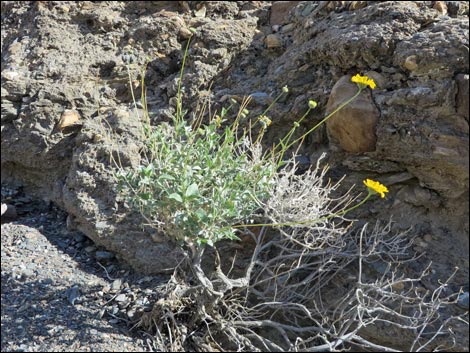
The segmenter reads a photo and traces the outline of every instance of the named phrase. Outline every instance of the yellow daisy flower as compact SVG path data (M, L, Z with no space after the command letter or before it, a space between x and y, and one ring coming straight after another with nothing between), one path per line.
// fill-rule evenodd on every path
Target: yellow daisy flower
M367 179L363 181L366 186L369 190L370 193L375 193L380 194L381 198L384 198L386 192L389 192L388 188L379 182L373 180Z
M361 88L364 88L368 86L372 89L375 89L376 85L376 84L373 79L370 78L366 76L361 76L360 74L356 74L356 75L352 77L351 81L358 84Z

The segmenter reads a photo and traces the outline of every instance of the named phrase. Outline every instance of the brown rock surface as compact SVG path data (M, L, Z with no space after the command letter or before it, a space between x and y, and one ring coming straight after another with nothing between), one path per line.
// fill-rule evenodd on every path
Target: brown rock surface
M299 3L299 1L274 1L272 4L271 8L270 23L272 25L281 25L285 23L286 21L286 16L287 14L293 7Z
M345 151L354 153L375 151L376 145L376 128L379 117L379 112L373 101L369 90L365 88L357 98L330 118L326 123L329 138L331 143L338 143ZM358 89L356 84L351 82L351 75L341 77L333 87L326 108L325 115L328 115L357 93Z

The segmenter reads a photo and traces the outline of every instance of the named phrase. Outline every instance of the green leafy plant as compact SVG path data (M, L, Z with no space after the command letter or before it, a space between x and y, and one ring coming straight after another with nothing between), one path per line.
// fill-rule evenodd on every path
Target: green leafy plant
M246 109L247 101L240 105L238 113L232 123L227 126L221 126L227 121L228 113L237 105L235 101L215 115L207 124L202 124L202 119L187 121L183 108L181 84L190 42L188 39L179 79L175 114L169 123L162 123L155 127L151 126L146 106L144 84L142 79L142 103L145 115L144 136L146 148L141 166L137 169L120 170L117 176L120 188L131 205L139 210L151 225L156 226L170 237L193 249L207 244L211 246L221 239L238 239L235 233L237 223L247 227L257 216L260 209L273 192L275 185L274 177L279 167L288 162L284 160L284 153L358 96L367 85L364 80L374 81L367 78L362 79L357 94L344 103L301 137L291 142L293 134L300 124L317 105L312 99L308 103L308 109L281 141L270 150L263 153L261 142L265 131L272 122L267 115L272 106L289 90L284 86L281 92L260 116L250 121L240 134L240 121L245 119L250 112ZM259 127L256 139L252 136L255 126ZM307 220L302 223L314 222L316 220Z
M194 130L187 121L174 119L173 125L163 124L152 130L147 139L149 160L137 170L129 170L119 175L119 181L129 194L129 199L152 223L157 224L169 236L191 246L207 244L211 245L222 239L238 239L230 225L243 221L252 216L261 205L259 201L267 198L272 187L272 175L275 171L269 160L260 158L261 151L259 143L255 145L245 136L239 139L233 126L227 127L220 133L215 119L207 125L203 125Z

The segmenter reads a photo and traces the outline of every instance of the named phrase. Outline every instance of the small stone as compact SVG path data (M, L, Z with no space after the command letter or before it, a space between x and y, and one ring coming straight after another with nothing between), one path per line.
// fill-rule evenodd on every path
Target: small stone
M119 294L115 299L116 302L123 302L127 301L127 296L124 294Z
M186 39L190 38L193 34L190 29L189 29L186 27L181 27L179 30L179 36L184 39Z
M412 55L406 58L404 63L403 66L410 71L415 71L418 67L418 65L416 61L417 59L416 55Z
M265 40L265 44L268 49L277 48L282 46L281 40L280 39L278 35L274 34L270 34L266 36Z
M295 26L293 23L289 23L289 24L284 25L281 30L281 33L287 33L293 30Z
M105 314L106 313L106 309L104 308L102 308L97 315L98 320L99 319L103 318L103 317Z
M207 10L205 6L202 6L199 10L195 11L194 16L197 17L202 18L206 17L206 14Z
M136 309L137 308L133 307L131 308L127 311L127 315L130 319L134 318L134 317L136 313Z
M401 281L397 282L392 285L393 290L398 293L402 291L404 288L404 283Z
M62 6L58 6L57 9L60 12L64 14L68 14L70 10L70 7L67 5L60 5Z
M424 241L428 242L428 243L432 241L432 239L433 239L431 234L427 233L429 234L425 234L423 238L424 240Z
M447 15L448 11L447 6L445 1L435 1L432 7L436 10L442 15Z
M88 253L90 253L96 250L96 247L92 245L90 246L88 246L83 249Z
M86 238L86 236L84 234L80 233L76 233L73 235L73 239L77 242L83 242Z
M76 125L80 119L80 115L76 110L66 109L62 114L59 120L53 130L53 133L57 131L63 132L67 127L71 127L72 125Z
M93 142L96 143L103 141L104 139L103 135L102 135L98 133L97 133L93 135Z
M428 245L424 240L420 238L416 238L415 240L415 244L421 248L427 248L428 246Z
M120 290L122 284L122 280L121 279L118 279L114 280L110 288L111 290L112 291L116 291Z
M469 308L469 293L468 291L459 295L457 303L458 306L464 309L468 310Z
M366 7L368 5L368 1L352 1L350 5L349 6L349 10L357 10Z
M74 286L66 290L66 295L69 302L73 305L75 305L76 300L78 299L80 295L78 286Z
M456 81L458 90L456 98L456 102L457 112L461 115L468 121L469 119L469 94L470 96L469 89L469 74L460 73L456 77Z
M306 4L304 8L301 13L301 16L305 17L309 16L316 7L316 5L314 3L310 2L306 2Z
M16 220L18 216L17 215L16 209L13 205L1 203L1 221L2 225L4 223L11 222Z
M114 258L114 254L110 252L106 251L96 251L95 256L97 260L109 260Z

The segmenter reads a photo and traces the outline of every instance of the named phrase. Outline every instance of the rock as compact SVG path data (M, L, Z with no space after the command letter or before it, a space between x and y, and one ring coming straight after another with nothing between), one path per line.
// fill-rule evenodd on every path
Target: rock
M205 6L202 6L201 8L194 12L194 16L197 17L199 17L204 18L206 16L206 12L207 10Z
M66 109L62 114L59 120L56 125L55 125L53 130L52 133L57 132L61 132L68 131L65 129L70 129L74 126L77 126L80 119L80 115L76 110Z
M469 293L468 291L459 295L457 303L458 306L466 310L470 309L469 308Z
M119 303L122 302L126 302L128 300L126 295L124 294L119 294L114 300Z
M122 283L123 282L119 279L115 279L117 280L114 280L110 288L111 291L115 292L119 290L120 290Z
M92 245L88 246L83 249L88 253L90 253L96 250L96 246Z
M350 11L361 9L367 6L368 5L368 1L351 1L350 5L349 6L349 10L352 10Z
M280 37L276 34L270 34L266 36L265 41L266 48L270 49L282 47L282 43Z
M470 96L469 89L469 74L458 74L456 77L457 87L456 106L458 114L463 115L468 122L469 119L469 94Z
M75 303L80 296L80 294L79 287L75 285L66 290L66 293L65 293L70 304L75 305Z
M17 212L15 206L8 204L1 203L1 222L2 224L15 221L18 217Z
M414 71L418 68L417 59L416 55L411 55L405 59L405 61L403 65L406 69L410 71Z
M189 29L185 27L181 27L179 31L179 36L180 36L185 39L186 39L190 38L193 34L190 29Z
M97 260L109 260L114 258L114 254L110 252L106 251L96 251L95 256Z
M281 33L286 33L290 32L295 28L295 24L294 23L291 23L287 24L283 26L282 25Z
M285 23L287 15L292 8L297 5L300 1L276 1L272 3L270 19L270 23L272 26L275 25L281 25Z
M437 10L441 15L447 15L448 9L445 1L434 1L434 4L432 5L433 9Z
M7 205L2 203L1 206L1 215L2 217L4 213L5 214L8 208L8 207Z
M331 143L340 145L345 151L354 153L374 151L376 147L376 127L380 114L372 99L369 89L365 89L357 98L326 121L328 136ZM351 82L351 76L348 75L341 78L334 86L331 92L327 105L325 115L329 114L348 99L354 96L357 91L357 85Z
M409 203L415 206L423 206L428 208L439 207L439 199L436 194L428 189L423 188L418 185L412 186L413 185L408 185L399 190L396 195L396 199L398 199Z
M453 17L455 17L459 15L459 13L461 6L460 1L447 1L447 6L449 15Z

